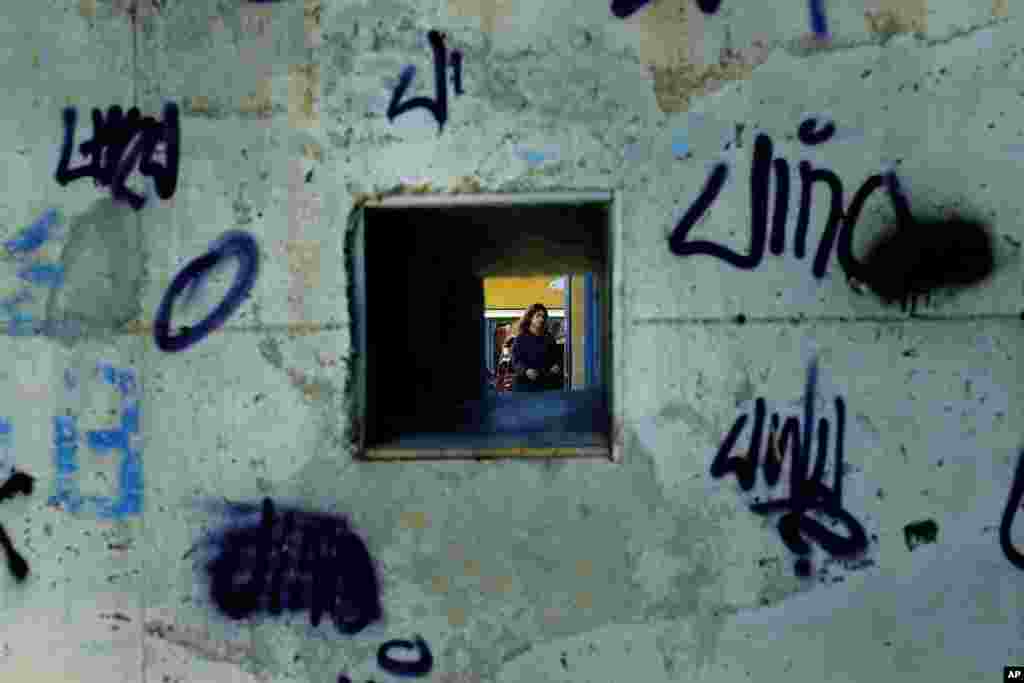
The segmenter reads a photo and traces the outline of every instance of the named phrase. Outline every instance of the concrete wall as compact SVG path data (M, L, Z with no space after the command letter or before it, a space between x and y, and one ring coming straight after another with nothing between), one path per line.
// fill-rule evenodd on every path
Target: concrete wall
M33 490L0 501L0 523L30 570L24 581L0 574L0 679L15 681L388 681L396 660L418 659L384 644L420 635L433 657L424 681L989 681L1023 659L1024 560L1013 486L1022 440L1022 209L1024 28L1019 4L1006 1L826 3L829 42L810 38L806 3L724 0L712 15L683 0L658 0L620 19L607 2L460 0L440 2L56 0L4 6L3 226L9 334L1 338L4 465L34 477ZM345 237L360 194L428 182L433 191L613 191L614 436L625 454L621 463L574 460L430 463L356 462L345 398L351 345ZM912 316L853 281L893 274L859 269L841 248L845 236L859 259L895 217L883 190L870 196L853 229L840 226L858 187L894 166L917 214L957 208L992 226L994 271L977 286L936 294ZM168 101L180 106L180 171L172 193L134 169L126 182L147 198L137 209L87 178L58 183L65 106L78 112L71 169L87 163L77 147L92 135L91 111L118 105L161 120ZM255 236L261 260L253 291L218 331L179 353L154 344L154 319L173 278L232 228ZM790 166L786 239L733 264L707 253L674 254L668 240L683 219L693 224L688 249L702 239L744 255L765 208L750 198L773 166L762 133ZM462 95L451 86L444 130L425 108L388 119L387 106L404 66L417 67L407 97L434 95L430 29L462 54ZM790 486L791 451L779 463L772 413L791 444L824 431L824 489ZM173 326L194 326L228 291L237 268L227 261L174 315ZM801 220L802 179L828 168L843 185L826 271L817 277L813 262L830 221L828 187L816 181ZM937 228L921 231L890 272L923 252L955 271L959 242ZM797 128L809 115L835 122L833 139L819 145ZM726 181L703 218L688 212L723 167ZM748 475L725 459L756 451L765 465ZM299 610L272 616L273 602L231 602L277 595ZM750 506L789 495L793 499L761 515ZM798 259L793 236L807 225L807 253ZM766 449L750 442L760 412Z

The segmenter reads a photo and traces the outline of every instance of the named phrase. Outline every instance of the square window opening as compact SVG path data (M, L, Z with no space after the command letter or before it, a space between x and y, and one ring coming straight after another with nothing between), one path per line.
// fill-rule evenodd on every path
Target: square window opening
M612 353L611 195L501 195L392 197L354 210L347 242L353 351L352 376L352 438L359 458L377 460L536 457L593 457L611 459Z

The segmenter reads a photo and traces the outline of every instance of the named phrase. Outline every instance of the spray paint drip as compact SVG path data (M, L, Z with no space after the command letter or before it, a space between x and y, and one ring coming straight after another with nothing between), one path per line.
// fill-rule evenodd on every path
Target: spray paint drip
M948 217L917 219L912 215L907 197L894 172L886 175L886 185L896 211L896 223L869 247L865 260L866 284L886 303L899 301L904 311L909 304L911 313L915 310L917 297L929 297L938 289L963 289L984 281L994 270L993 239L987 227L981 222L954 214Z

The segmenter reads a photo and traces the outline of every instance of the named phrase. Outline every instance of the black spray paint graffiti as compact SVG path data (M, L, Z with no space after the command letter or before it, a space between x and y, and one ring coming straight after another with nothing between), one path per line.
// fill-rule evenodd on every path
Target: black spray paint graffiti
M73 169L69 167L73 153L77 114L74 108L68 107L63 110L64 138L55 179L62 186L84 177L92 177L98 186L110 187L115 200L124 199L137 211L145 204L145 198L129 190L125 184L128 176L136 166L143 175L154 178L157 196L166 200L174 195L178 176L180 135L178 106L174 102L165 104L162 123L151 117L141 117L139 109L134 106L125 116L121 107L116 105L110 107L105 120L100 109L92 109L93 137L79 145L80 154L91 159L89 163ZM159 143L165 144L165 163L155 162L154 157Z
M824 7L824 0L809 0L810 23L815 36L820 39L828 40L829 35L827 29ZM612 14L620 19L626 19L650 3L650 0L613 0L611 6ZM709 15L716 14L723 0L696 0L696 4L702 13Z
M649 4L651 0L613 0L611 4L611 11L613 15L620 19L627 18ZM722 0L697 0L696 4L704 14L713 14L717 12Z
M935 543L938 536L938 524L933 520L929 519L918 522L912 523L905 525L904 530L905 542L909 551L913 551L918 545Z
M426 108L439 123L439 133L443 131L444 125L448 118L448 100L446 75L447 69L447 56L444 41L446 35L432 29L428 34L428 40L432 49L434 62L435 99L422 96L400 102L412 83L416 70L414 65L408 65L400 73L399 82L394 91L387 110L389 121L393 122L395 118L415 108ZM454 49L451 56L453 72L453 83L456 95L464 94L462 87L462 52Z
M211 582L210 590L213 602L231 619L240 620L262 610L278 616L285 610L294 611L310 608L312 626L318 626L324 614L329 615L339 632L354 635L382 616L379 584L372 560L365 544L349 527L344 519L321 514L285 509L276 514L273 502L267 497L262 504L259 521L255 525L227 531L220 540L220 552L206 566ZM234 506L240 512L255 512L255 505Z
M869 249L865 259L871 278L867 283L884 303L899 301L902 309L915 310L917 298L923 295L928 303L933 292L944 287L970 287L986 280L993 271L995 262L992 236L983 223L956 215L945 219L915 219L910 210L909 202L894 172L886 175L886 184L897 215L896 227L882 235Z
M246 504L230 505L234 512L244 514L260 513L255 524L227 531L212 541L218 548L215 557L206 564L212 600L230 619L240 620L263 610L275 616L285 611L311 609L311 623L316 628L325 614L329 615L339 631L348 635L356 634L381 617L380 586L371 556L365 544L342 518L290 509L276 510L272 500L266 497L259 508ZM403 677L423 677L433 669L433 656L427 643L418 633L412 641L395 639L383 643L378 649L377 664L384 671ZM416 650L415 660L393 658L392 650ZM338 683L352 682L345 674L339 674Z
M29 567L27 562L16 550L4 527L0 524L0 543L6 555L9 570L19 582L24 581L29 572ZM27 474L19 471L14 471L8 479L0 488L0 501L10 498L19 493L27 495L32 493L34 486L34 478Z
M855 194L848 211L843 213L843 188L839 177L829 169L814 169L808 160L799 163L801 182L801 198L794 243L794 254L799 260L805 257L812 191L815 183L824 183L830 191L830 210L813 263L812 274L817 279L823 279L838 231L837 258L852 287L864 282L885 301L911 301L911 311L916 296L943 287L965 286L979 282L992 271L991 242L979 224L959 219L952 221L918 221L912 218L907 200L894 173L870 176ZM769 135L758 134L755 141L750 180L751 202L751 238L749 253L740 254L712 241L687 239L689 233L715 200L725 183L729 170L724 162L716 166L702 192L673 230L669 238L669 250L678 256L709 255L742 270L753 270L763 262L766 245L775 256L784 253L789 199L789 165L785 159L773 157L773 146ZM874 191L885 187L896 208L898 224L895 230L881 238L869 251L869 257L862 263L853 254L854 228L866 201ZM827 142L836 131L831 121L816 131L816 119L810 118L799 125L798 136L802 143L810 146ZM767 229L769 177L773 167L775 172L775 205L770 242ZM961 247L968 250L967 264L958 263ZM936 225L945 226L936 232Z
M1019 457L1009 495L1001 520L999 537L1001 547L1007 559L1018 569L1024 570L1024 554L1018 551L1012 542L1011 531L1014 519L1021 506L1022 498L1024 494L1024 450L1022 450Z
M195 259L177 274L162 298L154 324L154 336L157 347L166 352L176 352L184 350L201 340L224 323L250 294L258 273L259 249L254 237L246 232L232 230L225 233L211 245L207 253ZM193 328L183 327L181 333L175 336L170 336L170 318L175 300L187 288L186 300L190 299L212 269L229 257L238 258L240 266L233 284L217 308Z
M868 542L863 526L842 506L843 446L845 431L845 404L841 396L835 399L837 419L836 458L833 485L831 489L822 483L830 424L824 417L818 420L818 452L813 471L808 475L814 420L814 402L817 379L817 360L810 365L804 400L804 417L802 433L799 417L787 417L780 433L778 413L772 413L764 470L765 480L772 488L778 482L787 445L792 443L790 465L790 498L753 503L750 510L761 515L787 511L778 522L778 529L784 543L794 553L801 556L795 566L798 576L809 576L811 572L810 547L801 534L808 536L833 556L850 556L866 550ZM754 486L759 460L766 411L764 398L757 398L755 405L755 420L747 457L729 457L731 452L747 421L747 415L740 416L723 442L709 472L715 480L733 472L741 488L747 492ZM820 512L848 530L849 536L840 536L809 516L808 512Z
M400 677L422 677L430 673L433 667L433 657L428 645L420 635L416 635L414 641L396 639L385 642L379 648L377 654L377 664L383 670ZM415 650L418 656L415 660L393 659L390 654L391 649ZM353 683L346 674L339 674L337 683Z

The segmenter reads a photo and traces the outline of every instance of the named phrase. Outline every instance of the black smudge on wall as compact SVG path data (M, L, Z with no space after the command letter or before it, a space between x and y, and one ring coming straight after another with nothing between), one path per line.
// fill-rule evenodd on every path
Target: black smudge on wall
M285 508L277 510L269 497L262 501L258 522L226 531L213 541L218 551L206 565L210 581L210 595L214 604L230 619L240 620L264 611L277 616L284 611L311 610L311 624L316 628L325 614L330 617L339 631L346 634L355 634L382 616L379 582L373 561L365 544L352 530L343 518ZM240 511L255 506L237 506Z
M887 177L890 197L896 209L897 219L869 247L864 262L867 285L887 304L899 301L905 311L909 302L911 313L916 309L916 299L921 296L929 297L936 291L942 289L960 290L980 283L991 275L995 267L994 242L991 232L982 221L956 214L946 217L915 218L911 213L908 201L894 176Z

